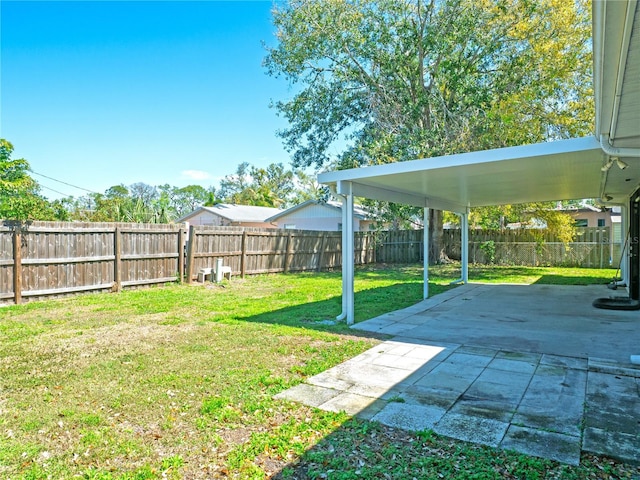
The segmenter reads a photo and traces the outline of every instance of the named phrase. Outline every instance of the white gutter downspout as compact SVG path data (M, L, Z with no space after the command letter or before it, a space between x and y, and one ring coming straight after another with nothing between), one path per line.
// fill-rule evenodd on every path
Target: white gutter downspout
M603 134L600 137L600 144L601 148L606 155L613 157L627 157L640 158L640 148L625 148L615 147L610 144L610 139L609 135Z
M640 148L621 148L612 146L610 142L610 136L607 134L601 134L599 140L600 146L603 152L609 157L625 157L640 158ZM603 205L622 205L618 203L611 203L609 199L606 198L606 185L608 180L609 170L605 164L603 176L604 175L600 190L600 198L596 199ZM608 164L610 167L614 161L610 160Z
M614 101L612 112L611 123L609 133L605 142L601 142L602 147L608 155L619 156L628 156L635 157L640 155L625 155L616 153L610 154L605 149L604 143L608 146L610 145L608 136L613 134L615 136L617 128L617 122L624 79L624 75L627 63L630 41L633 29L633 25L635 17L636 1L630 0L627 4L624 26L622 34L621 49L618 61L618 67L616 73L616 81Z

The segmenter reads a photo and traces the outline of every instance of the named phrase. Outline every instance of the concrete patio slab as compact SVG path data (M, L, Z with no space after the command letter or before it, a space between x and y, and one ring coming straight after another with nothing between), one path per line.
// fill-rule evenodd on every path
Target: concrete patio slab
M318 407L328 411L339 412L343 411L351 415L356 415L372 407L377 401L375 398L362 396L360 395L344 392L332 398ZM381 403L380 409L385 407Z
M497 420L501 422L510 423L515 413L515 407L510 409L503 403L489 400L478 400L465 394L450 408L449 412L475 417Z
M530 381L532 376L515 373L507 377L502 372L498 372L498 375L490 374L492 381L487 381L483 378L488 371L484 371L465 392L462 398L466 401L474 401L477 405L488 404L494 404L498 403L504 406L515 408L520 402Z
M407 430L418 431L433 429L436 424L446 413L446 409L435 406L428 406L391 402L371 419L377 421L386 425Z
M632 463L640 463L640 367L630 364L629 355L640 354L640 313L596 310L590 305L593 298L607 295L606 287L465 285L408 308L355 325L355 329L373 332L395 331L401 334L344 363L308 379L307 387L297 386L277 396L334 411L340 410L395 427L411 430L429 429L449 437L516 451L574 465L579 464L581 451L605 455Z
M611 296L611 291L604 286L505 285L469 284L458 287L419 303L421 312L399 310L390 322L396 324L403 337L434 342L456 343L468 346L488 347L498 350L520 353L546 354L586 359L593 357L628 363L630 354L640 354L640 332L638 328L640 317L637 311L597 310L592 305L594 298ZM368 322L377 321L374 319L357 324L355 328L375 332L380 331L378 327L369 328ZM422 323L415 325L414 314L422 318Z
M318 407L342 393L340 390L337 390L303 383L295 386L287 390L276 395L274 398L287 400L291 400L299 402L309 406Z
M609 430L587 427L584 431L583 450L587 452L606 455L613 458L622 459L635 464L640 463L640 457L637 455L640 450L640 439L637 435L633 435Z
M511 425L505 436L500 443L500 447L505 449L512 450L534 456L545 458L572 465L578 465L580 460L580 437L572 436L536 429Z
M404 399L407 404L414 404L426 406L435 406L444 408L447 410L452 407L462 394L458 391L446 390L432 387L428 387L417 385L414 385L403 388L398 388L394 389L394 395Z
M568 367L577 370L587 370L588 366L588 360L584 358L580 358L566 357L556 355L544 354L540 361L540 365L561 366Z
M433 428L436 433L457 439L474 443L482 444L493 447L497 447L503 438L509 426L509 423L483 417L450 412L445 415Z

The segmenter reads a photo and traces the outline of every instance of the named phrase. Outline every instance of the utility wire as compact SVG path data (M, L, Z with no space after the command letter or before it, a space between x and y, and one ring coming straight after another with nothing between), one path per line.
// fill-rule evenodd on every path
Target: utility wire
M65 197L72 197L71 195L64 193L49 187L45 185L40 183L39 186L43 188L51 191L64 196Z
M64 184L90 193L99 194L99 192L98 192L74 185L64 181L59 180L43 174L36 172L32 170L28 170L32 173L56 182Z

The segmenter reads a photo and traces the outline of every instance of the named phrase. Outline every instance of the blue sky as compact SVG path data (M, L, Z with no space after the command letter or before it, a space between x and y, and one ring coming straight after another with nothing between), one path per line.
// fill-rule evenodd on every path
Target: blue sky
M239 163L245 161L261 167L279 161L290 167L290 159L275 131L287 125L269 105L271 101L285 99L292 95L286 80L267 76L261 64L266 52L262 44L275 45L275 30L271 22L272 1L222 2L212 1L182 2L1 1L1 63L0 136L14 143L14 158L26 158L34 171L99 193L113 185L134 183L217 186L219 179L234 172ZM34 175L41 185L78 197L87 192ZM62 196L43 187L42 194L52 199Z

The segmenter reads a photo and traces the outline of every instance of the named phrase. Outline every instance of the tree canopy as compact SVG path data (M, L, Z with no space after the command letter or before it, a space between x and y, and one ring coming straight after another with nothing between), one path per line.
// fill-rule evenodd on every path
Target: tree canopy
M66 199L71 218L75 220L96 221L107 221L143 223L167 223L175 220L189 213L198 207L209 202L215 203L215 189L211 188L207 189L198 185L188 185L184 187L177 187L166 184L158 186L138 182L128 186L121 184L110 187L103 194L97 193L91 194L75 199Z
M571 137L592 130L593 106L589 96L591 85L590 21L587 1L541 0L535 2L524 0L293 0L273 10L278 42L264 61L269 74L283 77L300 88L293 98L276 102L275 106L291 125L279 133L293 156L294 166L323 165L337 161L340 166L349 167L414 159L459 152ZM348 145L333 159L331 149L342 136Z
M293 97L275 102L275 108L290 124L279 133L296 166L348 168L571 137L592 131L593 107L591 87L590 13L587 0L331 0L294 0L273 9L278 42L268 53L264 63L269 74L286 78L295 88ZM393 218L403 211L401 207L385 207ZM437 231L443 222L437 213L432 223ZM435 250L439 248L438 238L431 238Z
M39 194L40 188L38 184L29 174L30 167L28 162L24 159L12 159L13 145L5 139L0 139L0 219L23 220L32 220L47 219L55 216L54 207Z
M221 181L220 192L220 197L228 203L273 207L282 207L289 206L294 189L294 175L292 171L286 170L281 163L273 163L265 168L254 167L247 162L242 162L237 168L235 174L228 175Z

